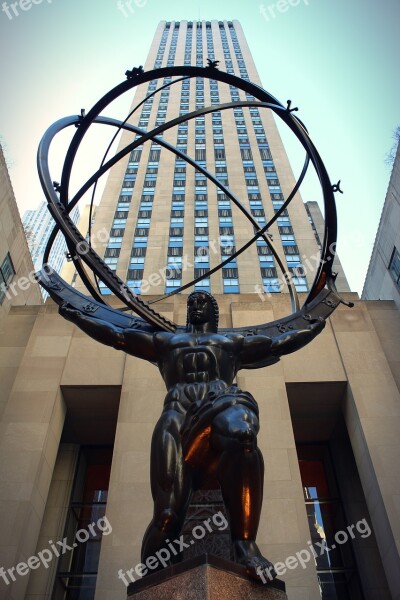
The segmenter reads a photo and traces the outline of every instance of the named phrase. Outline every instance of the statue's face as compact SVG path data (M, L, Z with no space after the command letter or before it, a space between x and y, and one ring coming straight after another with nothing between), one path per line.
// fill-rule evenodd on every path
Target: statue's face
M211 322L214 318L214 310L211 302L207 295L200 292L192 295L188 300L188 320L190 324L201 324Z

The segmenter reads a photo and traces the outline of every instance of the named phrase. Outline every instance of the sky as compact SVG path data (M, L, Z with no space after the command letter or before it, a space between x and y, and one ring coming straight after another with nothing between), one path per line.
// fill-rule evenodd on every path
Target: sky
M385 157L393 144L393 132L400 123L400 87L398 58L400 54L400 0L294 0L200 1L112 0L20 0L3 4L1 0L0 17L0 141L4 148L17 201L21 214L27 209L36 208L43 198L36 170L36 153L38 144L46 128L63 116L80 113L81 108L88 110L104 93L125 79L125 70L144 63L157 25L161 20L236 19L241 22L265 89L285 104L288 98L300 109L296 115L305 123L334 183L340 180L344 195L336 194L339 236L338 251L352 290L361 293L390 176L390 167L385 164ZM81 155L78 177L83 178L95 170L108 140L102 133L91 145L90 138ZM64 134L55 146L51 162L53 179L58 179L69 134ZM282 132L295 175L300 173L303 158L287 132ZM320 192L314 177L309 177L302 188L302 200L319 200ZM118 104L111 115L124 118L130 102L128 98ZM97 141L104 138L104 147Z

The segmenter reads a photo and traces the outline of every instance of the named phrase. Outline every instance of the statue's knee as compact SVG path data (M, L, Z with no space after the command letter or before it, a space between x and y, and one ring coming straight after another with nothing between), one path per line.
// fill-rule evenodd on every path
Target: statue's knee
M251 424L245 422L241 424L242 425L231 432L231 438L236 447L238 447L243 450L247 451L255 449L257 444L257 429Z
M212 438L212 441L214 448L221 450L235 451L256 449L257 443L257 435L258 429L249 423L241 422L234 427L230 427L223 431L215 432Z
M161 531L166 531L175 525L178 521L178 517L173 509L164 509L158 516L156 523L157 528Z

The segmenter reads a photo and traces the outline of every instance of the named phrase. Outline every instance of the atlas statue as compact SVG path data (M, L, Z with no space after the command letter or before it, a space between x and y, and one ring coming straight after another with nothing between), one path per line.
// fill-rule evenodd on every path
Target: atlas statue
M235 561L245 567L248 574L256 579L261 569L274 573L271 564L261 553L256 543L256 539L262 505L264 468L262 455L257 445L257 436L259 429L258 406L252 395L233 384L239 370L264 360L267 356L276 357L293 352L312 340L324 328L325 322L322 318L312 320L306 328L281 334L274 338L256 334L245 336L234 331L218 333L218 306L214 297L206 291L195 291L187 297L187 325L184 330L173 333L160 330L152 333L140 329L116 327L109 322L86 315L65 303L60 308L60 313L96 340L134 356L157 364L167 389L163 410L154 430L151 447L151 488L154 504L154 514L145 534L142 546L142 563L164 545L166 540L179 537L192 494L213 477L219 483L229 519Z
M332 186L326 169L302 122L296 117L289 101L286 106L261 87L217 68L217 62L210 60L208 66L181 66L160 68L146 72L140 67L126 72L126 80L108 92L89 110L61 119L48 128L40 143L38 151L38 171L49 209L56 223L45 251L42 270L36 274L38 281L60 307L61 315L74 323L94 339L158 366L167 389L162 413L153 433L151 449L151 487L155 512L143 538L142 551L143 563L170 539L180 535L192 494L212 481L219 483L229 519L235 561L244 566L249 576L257 578L260 571L266 569L274 576L273 566L261 553L256 542L262 504L264 467L261 452L257 445L259 426L258 406L252 395L235 385L235 378L240 369L262 368L278 362L281 356L298 350L320 333L329 315L342 303L349 305L336 293L333 265L337 235L337 219L334 193L340 190L339 184ZM96 252L91 242L92 209L98 180L118 162L140 149L147 142L158 145L201 173L241 212L254 229L254 236L210 270L204 269L198 277L151 302L136 294ZM198 162L164 139L163 133L180 124L208 115L238 108L270 110L290 128L306 152L305 162L299 178L286 200L279 193L279 203L269 221L261 226L232 190ZM187 326L175 324L150 305L196 285L228 264L254 243L265 245L283 274L292 304L292 314L272 322L250 327L218 328L218 305L213 296L206 291L194 291L187 298ZM311 163L321 184L325 214L325 227L320 259L315 278L301 308L292 275L274 244L270 228L285 212L301 185ZM164 89L194 78L206 78L245 92L247 99L197 108L189 113L184 112L148 131L132 124L131 117L144 103L139 102L122 122L102 114L111 103L138 86L158 80L163 82L153 91L147 89L145 99L149 100ZM75 157L87 133L93 124L115 128L115 133L98 169L72 197L70 183ZM52 246L59 232L66 238L69 258L90 295L86 295L68 284L48 266ZM67 127L76 128L64 160L60 185L50 176L49 153L54 137ZM88 227L88 241L84 238L68 215L90 188L93 188ZM106 159L113 140L122 131L129 134L129 142L113 158ZM120 310L106 303L105 289L124 304Z

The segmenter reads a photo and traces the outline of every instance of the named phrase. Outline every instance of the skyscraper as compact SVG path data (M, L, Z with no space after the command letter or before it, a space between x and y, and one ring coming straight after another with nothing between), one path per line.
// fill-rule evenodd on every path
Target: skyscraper
M39 205L37 209L25 211L22 220L30 251L35 269L38 270L42 267L43 258L47 244L55 223L47 207L47 203L43 200ZM56 272L60 272L63 266L66 261L67 247L65 240L60 233L56 238L49 257L49 262L51 266ZM79 208L77 205L71 212L71 219L76 224L79 218ZM42 289L42 294L44 301L48 297L48 293Z
M224 193L206 179L205 175L153 142L134 150L124 164L113 167L96 216L94 232L105 227L111 233L105 252L105 260L135 291L147 294L164 294L201 275L227 257L254 235L253 228ZM294 186L295 181L271 111L254 107L237 107L197 117L165 132L163 138L211 172L239 198L262 227L280 207ZM162 22L157 29L144 70L175 65L207 65L207 59L218 60L220 68L243 79L262 85L240 24L236 21L187 22ZM249 94L217 81L191 77L169 86L153 96L155 90L172 82L172 77L151 81L137 90L132 107L144 102L130 120L144 130L149 130L175 117L203 107L227 102L254 99ZM261 239L253 247L226 265L212 280L206 278L196 284L196 288L231 294L260 292L275 293L288 290L267 243ZM307 292L315 274L303 264L305 258L318 254L318 246L301 198L298 193L289 207L272 226L270 231L279 254L298 292ZM123 133L120 148L133 139L131 133ZM111 293L102 285L103 294Z

